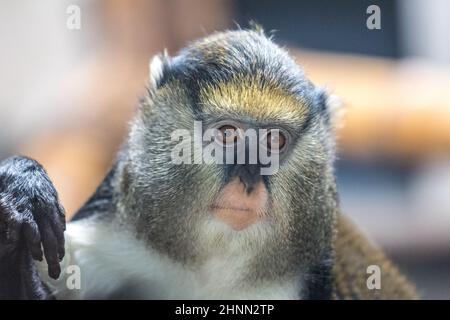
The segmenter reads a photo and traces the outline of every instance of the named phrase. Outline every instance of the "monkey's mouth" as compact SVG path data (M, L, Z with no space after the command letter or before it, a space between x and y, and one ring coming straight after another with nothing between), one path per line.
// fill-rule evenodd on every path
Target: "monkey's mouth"
M254 210L250 208L232 207L226 207L217 205L213 205L210 207L214 210L226 210L237 211L250 212L254 211Z
M210 207L210 209L214 217L228 225L235 230L239 231L245 229L262 220L267 216L268 200L268 195L267 190L262 181L257 184L251 193L245 192L245 187L238 178L236 178L228 183L221 191L218 197Z

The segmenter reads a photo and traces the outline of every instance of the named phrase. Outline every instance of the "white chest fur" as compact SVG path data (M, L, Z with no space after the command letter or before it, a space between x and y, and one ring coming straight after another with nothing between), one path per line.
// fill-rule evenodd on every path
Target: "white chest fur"
M52 280L45 276L46 271L45 264L41 264L41 275L55 292L57 298L72 299L106 298L122 289L127 290L120 296L146 299L298 299L300 290L298 280L290 279L283 282L269 282L256 285L244 284L240 281L243 274L248 271L249 254L238 250L232 244L230 248L213 255L195 269L174 261L147 247L125 232L116 230L112 227L83 220L68 224L66 235L67 241L67 253L63 263L62 276L57 280ZM66 270L74 270L68 266L78 266L80 273L80 289L72 288L68 283L69 277L74 276ZM211 229L224 227L213 223L208 226L207 234L211 234Z

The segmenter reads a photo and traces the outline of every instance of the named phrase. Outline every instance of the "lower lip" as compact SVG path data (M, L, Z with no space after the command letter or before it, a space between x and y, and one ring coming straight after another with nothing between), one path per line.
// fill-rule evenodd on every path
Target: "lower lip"
M214 211L221 210L225 210L241 212L251 212L255 210L248 208L243 208L225 207L217 206L213 206L210 208Z
M214 217L223 222L229 226L236 231L240 231L245 229L253 225L261 220L261 216L254 210L245 208L237 208L217 207L213 207L212 210Z

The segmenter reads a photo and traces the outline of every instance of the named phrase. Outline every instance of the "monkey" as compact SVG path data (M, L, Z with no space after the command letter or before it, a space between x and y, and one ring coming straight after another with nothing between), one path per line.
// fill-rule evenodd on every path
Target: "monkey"
M0 298L22 299L414 299L418 297L414 287L375 245L365 238L340 210L334 171L335 147L335 110L329 93L311 82L294 59L259 28L218 32L193 42L172 58L165 51L151 60L147 94L141 99L127 138L108 174L93 195L66 226L63 207L44 168L34 160L24 157L12 157L0 163ZM211 130L217 162L191 162L205 146L205 140L193 148L190 140L172 139L178 129L189 134ZM383 284L381 289L372 291L366 285L368 265L377 264L382 270ZM258 156L251 161L252 145L277 159L277 169L271 174L261 174L268 165ZM71 265L79 268L79 286L72 290L67 284ZM182 145L187 155L184 163L173 163L174 149ZM257 134L256 142L245 135L252 130ZM194 130L196 120L203 126ZM243 154L244 162L236 160Z

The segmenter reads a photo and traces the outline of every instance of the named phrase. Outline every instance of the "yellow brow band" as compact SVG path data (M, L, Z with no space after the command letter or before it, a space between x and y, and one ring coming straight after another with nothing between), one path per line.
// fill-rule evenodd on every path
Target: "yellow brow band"
M200 100L203 105L203 111L209 113L223 113L223 112L240 115L245 115L259 120L302 121L308 112L308 108L303 102L274 85L266 85L262 86L260 81L256 78L254 79L237 79L229 82L223 83L215 87L208 86L200 89Z

